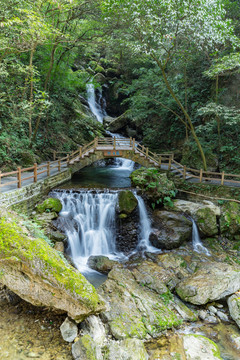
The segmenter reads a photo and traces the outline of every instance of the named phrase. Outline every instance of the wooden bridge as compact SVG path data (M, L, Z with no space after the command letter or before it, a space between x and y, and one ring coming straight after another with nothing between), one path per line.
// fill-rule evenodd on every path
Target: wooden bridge
M31 167L25 168L18 167L16 171L5 173L0 173L0 188L5 192L21 187L28 184L56 174L68 168L74 173L85 167L90 165L98 160L115 157L120 157L129 159L145 167L156 167L167 171L171 171L174 175L182 178L187 181L205 183L210 183L220 185L240 187L240 175L232 174L228 174L224 172L220 173L201 170L193 169L181 164L174 160L174 153L169 153L157 154L151 151L139 143L133 138L117 138L96 138L91 142L84 146L80 146L79 149L71 153L65 154L61 158L62 153L54 151L53 160L40 165L34 164Z

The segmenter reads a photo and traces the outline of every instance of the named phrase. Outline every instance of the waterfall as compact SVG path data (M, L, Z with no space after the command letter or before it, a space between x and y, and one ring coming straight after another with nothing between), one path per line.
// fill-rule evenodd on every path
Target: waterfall
M196 222L191 218L190 218L192 222L192 243L194 251L198 252L199 253L203 253L207 255L207 256L211 256L211 255L207 248L203 246L203 245L200 238L198 228Z
M152 246L149 240L149 237L152 231L150 218L149 218L145 204L143 199L139 196L135 194L136 197L138 201L139 213L139 239L137 248L138 250L142 250L150 252L160 252L160 250Z
M120 158L115 158L115 165L114 167L118 170L126 170L130 172L132 172L134 169L134 165L135 165L134 161L128 159ZM121 145L121 138L123 138L125 137L117 133L112 133L109 131L106 132L112 137L115 137L116 139L116 143L117 145Z
M60 199L63 207L59 219L63 223L68 240L70 252L73 262L78 269L83 272L88 271L87 262L90 255L104 255L114 259L116 247L116 231L115 208L117 201L118 192L108 192L86 191L83 190L78 192L66 191L59 192L54 190L53 195Z
M87 98L90 109L92 112L96 117L98 121L98 122L103 123L103 119L106 114L105 108L106 104L102 96L102 90L99 90L99 96L98 100L96 99L95 90L93 83L90 83L86 85L87 93L88 98ZM102 106L102 104L105 104L105 106Z

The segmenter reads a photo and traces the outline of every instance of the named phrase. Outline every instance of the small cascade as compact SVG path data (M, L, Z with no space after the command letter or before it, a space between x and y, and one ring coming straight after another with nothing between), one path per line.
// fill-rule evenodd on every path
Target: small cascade
M90 255L104 255L113 258L115 257L116 243L116 231L115 208L117 200L117 192L108 192L84 191L76 192L56 191L52 194L61 200L63 207L60 216L60 221L64 223L65 232L68 238L69 247L72 259L76 267L82 272L91 271L87 266L87 261Z
M211 255L207 248L203 246L203 245L201 241L197 225L195 221L191 218L190 218L192 222L192 243L194 251L204 254L208 256L212 256Z
M106 109L106 103L102 95L102 90L99 90L99 96L97 100L96 98L95 89L93 83L90 83L86 86L88 98L87 99L89 106L92 112L96 117L98 121L98 122L103 123L103 117L107 115L106 112L105 107Z
M135 165L134 161L128 159L120 158L115 158L115 165L114 167L119 170L126 170L130 172L132 172L134 169L134 165ZM121 145L121 141L120 138L124 138L123 136L117 133L112 133L108 131L107 133L112 137L115 137L116 139L116 144L120 146Z
M139 226L140 230L139 235L139 240L137 248L137 250L152 252L160 252L160 250L152 246L149 240L149 237L152 231L150 218L149 218L146 207L144 201L140 196L135 194L136 197L138 201L139 213Z

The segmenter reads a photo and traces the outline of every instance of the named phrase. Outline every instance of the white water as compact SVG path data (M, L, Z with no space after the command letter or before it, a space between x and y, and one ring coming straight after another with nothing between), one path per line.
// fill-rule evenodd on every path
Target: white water
M207 248L203 246L203 245L200 238L199 233L197 226L197 225L193 219L191 217L192 225L192 243L194 251L199 252L197 253L202 253L208 256L212 256L211 255Z
M140 228L139 239L137 249L142 251L143 250L149 252L160 252L160 250L152 246L149 240L149 237L152 231L150 218L149 218L145 204L143 199L139 196L135 194L136 197L138 201L139 213L139 222Z
M74 192L55 192L55 195L60 199L63 206L60 216L65 218L69 224L66 229L65 232L67 236L72 259L75 265L79 270L84 272L88 270L87 263L89 256L94 255L104 255L113 258L115 257L116 243L116 232L115 209L117 198L117 192L102 192L82 191L78 193Z
M104 99L103 99L101 90L99 90L100 92L100 96L97 102L97 99L96 101L95 89L93 83L90 83L86 85L86 86L88 98L87 98L90 109L92 112L96 117L98 121L98 122L103 123L103 117L107 115L105 109L102 105L104 103L105 105Z

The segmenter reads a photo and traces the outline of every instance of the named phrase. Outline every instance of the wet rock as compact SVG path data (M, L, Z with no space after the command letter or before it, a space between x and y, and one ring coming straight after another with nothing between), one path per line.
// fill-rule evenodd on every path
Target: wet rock
M232 294L240 288L240 267L229 265L224 263L212 262L208 262L200 264L200 269L193 274L187 278L177 285L176 290L181 299L190 303L198 305L206 304L206 303L224 298L229 295Z
M102 347L106 340L106 333L105 328L100 318L93 315L94 316L89 316L81 325L82 332L83 332L85 336L86 334L90 335L94 342L96 344Z
M116 132L126 126L128 122L128 119L126 115L125 117L125 114L122 115L112 120L108 125L107 129L111 132Z
M106 274L108 274L115 265L120 265L117 261L111 260L108 257L104 256L90 256L87 263L89 267L99 272Z
M236 293L230 297L229 297L227 301L229 309L230 314L232 318L237 324L240 329L240 292L238 292Z
M208 307L208 309L210 312L210 313L214 314L213 315L217 313L217 309L213 306L212 305Z
M55 231L51 229L49 229L47 233L47 234L50 239L51 240L55 242L61 242L66 240L67 239L66 235L62 233L59 231Z
M227 322L229 322L228 316L224 313L221 311L217 311L216 315L220 318L220 320Z
M218 322L218 320L216 316L210 315L211 316L207 316L205 319L205 321L211 324L217 324Z
M182 200L174 200L174 205L172 209L173 210L181 212L184 212L192 217L196 222L200 231L206 237L210 236L218 235L217 216L220 216L220 207L216 206L216 205L209 201L204 201L196 203L188 201Z
M190 360L221 360L220 352L218 347L214 342L207 338L203 336L199 335L184 335L183 338L183 345L185 353L186 358Z
M101 350L97 347L90 335L84 335L76 342L72 345L72 353L74 360L103 360L103 358L101 354Z
M123 190L125 191L120 191L118 195L118 199L119 213L122 214L129 215L135 210L138 205L138 202L136 198L132 192L128 190Z
M59 213L62 209L62 205L60 200L56 198L47 198L44 202L36 206L36 209L38 213L51 212Z
M240 204L239 204L235 202L228 202L223 205L221 209L220 224L221 233L225 233L227 232L231 235L240 235Z
M192 227L192 222L185 217L181 214L165 211L154 211L153 217L154 225L153 223L154 230L152 234L150 234L150 241L152 244L154 246L161 249L166 249L170 250L171 249L176 248L183 244L184 241L188 241L191 239Z
M48 213L43 213L38 215L35 219L36 219L35 222L43 227L47 227L51 224L52 220L56 219L58 216L56 212L50 212Z
M115 120L113 117L109 116L105 116L103 119L103 123L104 127L107 127L111 122Z
M54 245L54 249L60 252L64 253L64 243L62 242L58 242Z
M69 319L67 317L60 327L61 334L64 340L68 342L73 342L77 336L78 332L78 328L75 322L74 322Z
M203 310L200 310L199 313L199 317L201 320L205 320L206 319L208 315L207 311Z
M186 315L189 319L190 309L186 309L181 304L176 302L176 307L174 297L169 291L160 295L156 292L149 289L148 286L141 286L136 280L133 273L127 269L115 268L108 274L108 280L97 290L104 298L109 305L109 309L105 312L101 314L103 321L108 323L111 333L115 338L120 340L128 338L132 338L145 339L148 335L157 336L166 329L178 326ZM193 313L191 319L196 317Z
M107 359L110 360L148 360L149 357L142 341L138 339L128 339L118 342L116 342L112 341L109 347L109 354Z
M4 241L0 242L1 283L7 287L23 299L37 306L50 307L61 312L67 312L69 316L77 321L81 321L88 316L93 314L97 314L105 308L105 304L99 297L93 286L86 280L84 276L72 267L64 262L57 252L42 239L34 239L26 236L25 229L20 225L15 225L19 220L17 216L9 213L4 213L4 217L0 215L0 240L4 235Z

